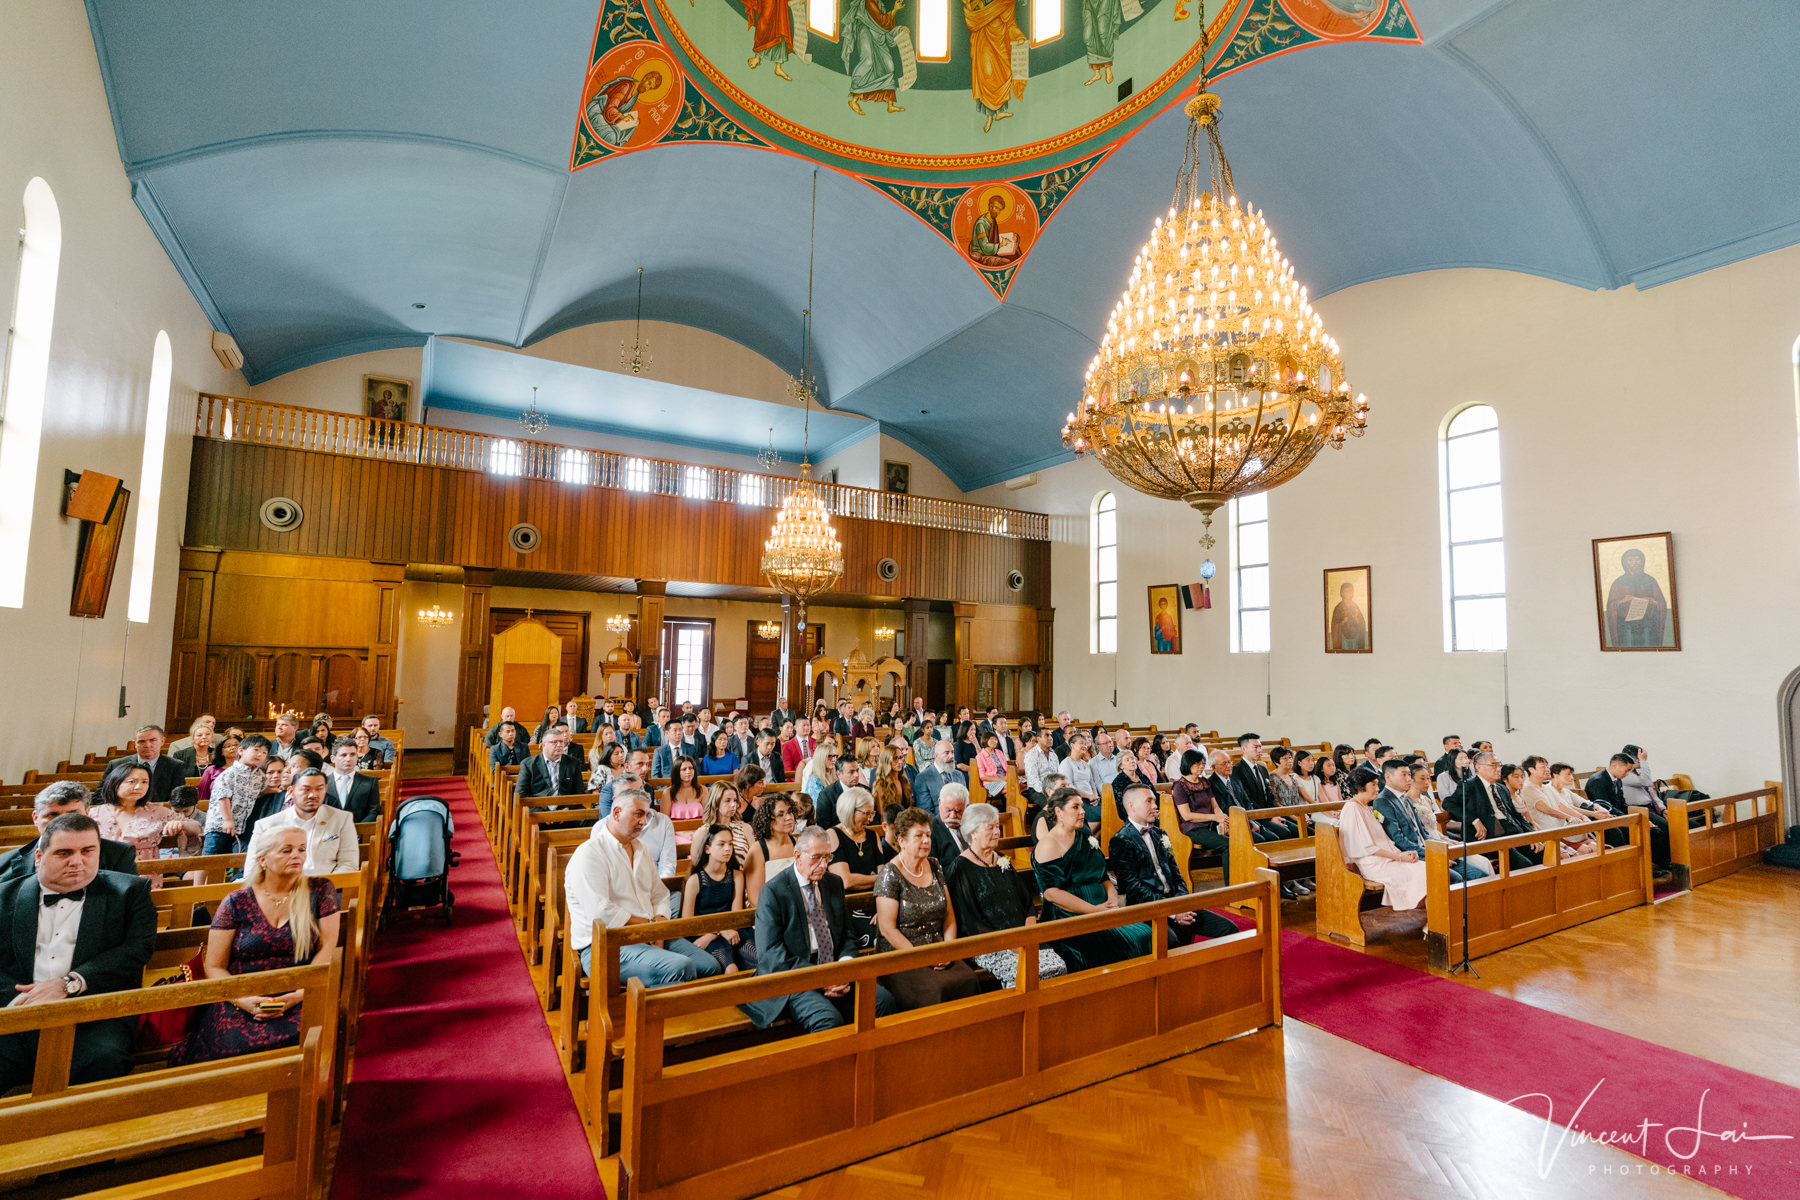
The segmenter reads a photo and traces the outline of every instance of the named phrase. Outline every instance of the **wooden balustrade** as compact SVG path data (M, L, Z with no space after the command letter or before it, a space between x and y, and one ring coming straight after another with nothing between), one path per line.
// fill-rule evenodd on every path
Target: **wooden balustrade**
M201 392L198 399L195 437L377 460L772 509L782 506L795 489L797 478L723 468L265 402ZM834 516L1047 542L1050 519L1044 514L816 481L812 484Z

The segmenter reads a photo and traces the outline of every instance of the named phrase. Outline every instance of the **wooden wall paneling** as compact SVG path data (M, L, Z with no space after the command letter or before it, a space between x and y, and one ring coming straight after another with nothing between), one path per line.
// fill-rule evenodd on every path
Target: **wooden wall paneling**
M975 660L973 656L972 626L978 605L958 603L954 607L954 643L955 649L953 698L947 697L945 702L956 707L973 704L972 698L975 692Z
M371 712L379 715L385 727L399 724L395 689L400 631L404 616L401 605L401 588L405 571L405 563L376 563L372 571L374 591L374 636L366 659L359 700L364 708L355 714L358 718Z
M663 662L662 655L662 627L665 613L666 581L640 578L637 582L638 606L637 613L640 645L638 687L637 693L641 703L654 707L657 703L666 699L662 685Z
M528 611L531 618L543 624L563 640L560 671L556 681L559 705L587 692L590 612L581 611L545 610L511 608L499 609L490 609L490 637L497 635L526 619ZM533 724L542 716L541 712L533 715Z
M910 710L912 697L927 695L929 677L928 646L930 601L909 597L903 603L903 618L907 671L907 694L902 699L903 706Z
M810 630L804 633L798 629L799 617L799 606L792 597L783 596L781 603L781 620L780 657L778 688L781 707L791 710L807 710L805 679L805 665L812 655L813 640L810 635Z
M1034 706L1040 711L1054 713L1053 672L1054 665L1053 630L1054 608L1041 606L1037 611L1039 635L1038 642L1038 667L1035 680Z
M770 711L775 705L780 692L781 654L782 639L779 633L775 639L763 638L757 628L763 621L751 618L746 620L746 642L744 695L753 713Z
M493 572L489 570L465 569L457 688L458 702L457 736L452 739L455 769L459 774L467 770L467 738L463 732L469 727L487 725L487 715L484 710L489 673L489 614Z
M220 556L216 551L183 550L180 558L168 697L163 720L173 728L184 728L205 709L206 667L214 578Z

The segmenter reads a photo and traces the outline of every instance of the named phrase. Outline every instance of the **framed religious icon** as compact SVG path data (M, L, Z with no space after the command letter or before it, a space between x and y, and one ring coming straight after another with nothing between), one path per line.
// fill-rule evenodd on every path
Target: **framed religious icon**
M908 494L910 489L910 462L891 460L884 460L883 476L884 490L890 493Z
M378 420L404 422L409 419L410 397L412 385L410 381L369 375L364 376L365 397L365 415Z
M1152 654L1182 654L1182 636L1180 590L1177 585L1155 585L1147 587L1150 645Z
M1597 539L1592 541L1600 644L1602 651L1680 651L1680 639L1671 532Z
M1372 653L1371 569L1365 566L1324 569L1324 585L1325 653Z

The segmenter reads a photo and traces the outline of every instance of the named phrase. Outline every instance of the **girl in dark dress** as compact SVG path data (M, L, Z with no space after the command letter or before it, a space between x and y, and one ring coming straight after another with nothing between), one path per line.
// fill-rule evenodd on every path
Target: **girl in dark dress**
M710 825L695 840L704 856L688 876L683 888L682 917L688 918L744 909L744 878L738 868L732 829L725 825ZM694 945L712 954L725 974L755 970L756 958L753 931L735 929L700 935L691 939Z
M1123 905L1107 872L1107 861L1087 831L1082 796L1070 787L1054 793L1045 812L1055 822L1033 849L1033 864L1042 899L1041 921L1119 909ZM1101 966L1152 953L1152 928L1146 921L1082 935L1056 945L1057 953L1075 969Z
M226 896L214 918L205 951L204 972L209 980L329 961L338 944L340 916L337 890L326 878L304 876L308 836L302 829L264 825L255 830L247 857L246 886ZM177 1063L193 1063L299 1044L301 991L274 996L248 996L218 1003L206 1008L173 1058Z

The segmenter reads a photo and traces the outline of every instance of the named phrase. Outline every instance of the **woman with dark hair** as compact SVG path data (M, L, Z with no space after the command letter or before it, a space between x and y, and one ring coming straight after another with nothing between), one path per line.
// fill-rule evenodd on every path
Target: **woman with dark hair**
M736 860L741 865L746 881L747 902L754 903L754 898L749 889L749 884L761 870L761 856L752 827L741 819L742 805L737 789L730 782L714 782L708 790L701 818L704 826L723 825L731 830ZM690 870L693 865L690 851Z
M215 753L216 761L201 772L197 788L199 800L209 802L213 782L222 771L237 760L238 751L243 735L241 731L234 729L229 729L218 745Z
M385 765L385 756L381 750L372 746L370 736L366 728L360 725L354 727L351 733L357 747L357 770L381 770ZM529 758L529 750L525 743L523 727L514 722L515 738L524 750L524 756Z
M1148 756L1141 752L1136 753L1141 766L1147 759L1154 762L1159 768L1165 765L1168 758L1172 752L1172 747L1166 742L1164 733L1158 732L1149 739L1149 752Z
M1124 906L1107 872L1107 861L1088 831L1082 796L1072 788L1060 788L1050 796L1045 812L1051 826L1033 847L1032 860L1042 900L1040 919L1045 921L1117 909ZM1146 921L1082 935L1056 945L1057 953L1075 970L1104 965L1152 953L1152 928Z
M901 950L957 940L958 932L943 871L930 855L932 815L917 807L907 807L896 814L893 825L897 854L880 868L875 881L876 925L887 950ZM901 1010L909 1010L977 994L984 980L966 962L954 960L934 966L909 969L882 977L881 983L894 995Z
M1335 761L1336 770L1338 775L1347 778L1353 767L1356 754L1354 747L1340 743L1333 747L1332 756ZM1344 783L1340 781L1340 788Z
M1439 774L1437 780L1437 790L1440 801L1447 800L1454 795L1463 782L1472 775L1472 759L1468 752L1459 748L1455 752L1449 769Z
M1384 828L1372 805L1381 788L1381 779L1371 767L1359 767L1349 775L1350 797L1339 812L1339 836L1343 855L1364 879L1384 885L1383 903L1397 912L1423 905L1426 895L1426 865L1415 851L1400 851Z
M754 906L762 888L769 879L794 866L796 849L794 834L796 819L793 805L785 793L775 793L755 811L751 822L759 855L755 861L755 869L746 886L747 902Z
M1315 774L1319 782L1317 803L1326 803L1341 802L1343 797L1339 781L1340 775L1338 761L1333 755L1321 754L1315 765Z
M264 824L254 831L246 858L245 885L225 897L218 906L204 951L204 977L218 979L306 964L328 964L338 944L340 916L337 890L327 878L305 875L308 833L295 827ZM300 991L274 996L248 996L207 1007L170 1060L178 1064L193 1063L298 1044Z
M166 804L150 801L151 776L148 768L136 762L117 765L104 776L95 798L97 802L87 813L99 825L101 839L131 843L139 861L158 859L163 839L179 838L178 849L185 850L191 838L197 850L202 827L199 821L178 813ZM161 876L153 876L151 883L152 888L161 886Z
M1136 765L1135 775L1138 781L1150 784L1153 787L1163 781L1162 770L1165 756L1158 752L1156 744L1152 739L1140 736L1132 741L1131 752ZM1122 791L1115 791L1115 796L1122 796Z
M1301 748L1294 751L1294 771L1296 786L1305 804L1319 803L1320 781L1317 776L1319 757L1313 750Z
M681 916L685 918L742 910L746 905L745 882L736 857L731 829L723 825L708 825L694 839L696 860L684 883ZM699 935L690 940L695 946L710 953L726 975L743 970L754 971L756 959L753 931L733 929Z
M974 761L981 752L978 723L971 721L964 725L955 745L955 765L972 774Z
M1003 795L1006 785L1007 762L999 747L999 734L990 731L982 736L983 748L975 759L976 776L980 785L989 797L998 797Z
M618 773L624 770L626 754L624 746L616 741L604 746L597 741L588 754L590 773L588 792L597 794L609 787Z
M533 731L531 741L541 745L545 733L562 720L563 715L561 707L551 705L546 710L544 717Z
M1271 787L1276 805L1295 806L1307 803L1300 790L1294 768L1295 760L1293 750L1287 746L1278 744L1271 747L1268 755Z
M703 775L734 775L741 764L737 755L729 749L728 744L730 735L726 729L720 728L713 733L706 755L701 759L700 766Z
M670 786L664 790L664 810L671 820L691 820L701 817L706 797L698 783L700 772L699 763L691 756L684 755L676 761Z

